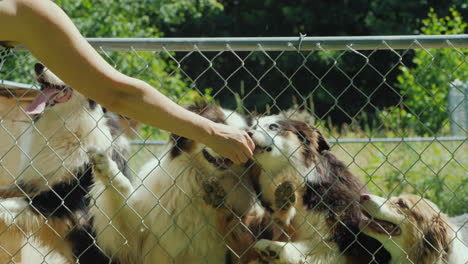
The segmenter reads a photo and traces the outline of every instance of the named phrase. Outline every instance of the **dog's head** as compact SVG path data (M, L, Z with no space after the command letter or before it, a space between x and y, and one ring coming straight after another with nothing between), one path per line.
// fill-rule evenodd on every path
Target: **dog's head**
M231 170L233 165L232 161L221 156L210 148L201 143L176 135L172 134L171 139L172 143L170 153L170 159L183 158L188 158L187 160L193 165L200 169L204 169L204 172L215 170L220 171ZM216 105L210 104L203 102L188 107L188 109L216 123L221 123L240 129L247 129L248 127L246 119L234 111L224 109Z
M37 81L40 85L40 90L32 103L25 110L26 113L37 117L43 114L55 112L60 112L60 117L65 120L75 114L78 109L85 109L88 111L93 110L98 106L95 102L85 97L67 85L59 78L42 64L40 63L36 63L34 69Z
M392 260L399 259L403 260L408 257L414 263L439 263L434 261L440 258L446 260L449 245L452 238L452 231L448 223L448 219L435 204L428 200L415 195L403 195L387 199L380 197L366 194L361 196L361 204L364 209L364 214L369 217L361 223L361 228L364 233L380 241L392 256Z
M88 166L89 161L86 152L86 148L92 146L104 151L114 145L119 152L114 155L115 151L111 152L114 159L118 153L120 159L118 163L123 172L126 165L126 155L128 147L126 139L120 136L118 121L113 120L110 114L105 115L102 107L71 88L42 64L37 63L34 68L37 80L41 88L33 102L24 111L33 116L35 129L28 129L24 138L33 139L27 142L26 155L22 155L19 166L24 170L17 178L17 186L8 187L0 191L0 197L5 198L29 195L30 197L45 190L49 186L76 178L75 173L79 173ZM33 170L28 168L33 161L35 165Z
M316 163L318 155L331 148L323 135L319 130L310 126L306 122L288 119L280 115L268 116L258 118L249 132L256 146L254 156L263 169L273 174L282 168L289 165L295 166L299 168L310 168Z

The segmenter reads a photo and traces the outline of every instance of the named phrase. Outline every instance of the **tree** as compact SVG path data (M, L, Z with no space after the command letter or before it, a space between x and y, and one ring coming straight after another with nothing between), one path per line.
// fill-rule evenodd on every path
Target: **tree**
M453 85L454 80L468 81L468 65L466 57L468 53L466 50L449 49L434 49L428 50L420 49L415 51L415 55L412 61L416 67L400 66L401 73L397 78L397 86L401 89L402 101L400 105L390 107L380 115L387 126L398 131L410 129L420 135L434 135L440 132L444 126L448 125L449 115L447 108L449 88ZM449 16L439 17L432 8L428 14L428 18L423 20L423 26L420 31L424 34L461 34L465 33L468 26L459 13L454 9L450 9L451 15Z
M367 52L360 52L369 58L368 66L363 57L352 52L302 52L306 59L299 54L292 52L281 53L273 52L264 53L260 51L252 54L245 52L215 54L207 53L202 54L212 61L212 68L206 59L195 52L187 57L185 53L177 54L176 59L184 58L183 69L196 83L197 87L211 87L217 100L227 107L234 108L238 103L235 98L242 97L242 89L246 98L241 102L249 110L258 109L261 113L270 108L273 112L291 107L296 97L298 103L313 101L315 114L321 119L330 118L335 125L361 121L360 113L367 113L369 122L381 127L379 115L382 109L397 105L400 99L400 87L395 85L400 72L396 66L401 58L391 51ZM450 15L449 7L454 6L463 14L467 14L468 5L462 0L440 1L421 0L417 1L392 0L388 1L359 0L355 1L280 1L276 0L258 1L220 1L224 8L222 12L207 12L201 11L204 15L187 18L186 23L178 24L157 24L167 37L200 37L299 36L299 33L305 33L309 36L342 36L419 34L422 21L431 6L441 16ZM414 65L412 61L414 51L407 51L401 61L410 68ZM238 57L243 58L245 68L240 67L242 63Z

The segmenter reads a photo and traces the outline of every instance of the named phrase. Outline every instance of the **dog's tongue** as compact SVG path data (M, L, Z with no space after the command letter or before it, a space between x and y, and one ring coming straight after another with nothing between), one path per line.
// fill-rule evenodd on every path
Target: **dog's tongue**
M46 87L41 91L40 91L32 103L25 110L26 114L33 115L42 113L45 109L47 102L57 94L61 91L60 90L55 88L50 87Z

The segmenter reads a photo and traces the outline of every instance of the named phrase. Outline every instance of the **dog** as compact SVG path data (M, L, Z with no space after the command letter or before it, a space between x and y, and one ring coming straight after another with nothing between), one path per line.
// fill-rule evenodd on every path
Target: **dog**
M330 151L330 146L320 130L312 127L303 121L291 120L281 115L259 117L256 124L249 132L256 145L254 157L261 168L256 175L252 175L262 205L272 215L274 224L284 229L287 241L280 241L261 239L255 243L253 248L261 258L250 263L373 263L387 263L390 257L377 240L360 233L359 224L364 217L359 205L360 194L365 191L365 187L354 177L344 164L337 159Z
M88 194L94 179L87 149L93 148L112 152L112 157L126 176L130 177L127 165L128 143L124 137L120 137L118 122L99 105L68 86L42 64L37 63L34 68L41 91L25 112L34 118L33 124L18 141L25 154L21 161L22 173L16 177L14 186L1 188L0 194L0 229L10 231L14 237L20 237L25 234L32 237L40 244L52 249L60 254L69 262L92 263L108 263L109 259L94 242L93 218L89 213L90 201Z
M392 258L391 263L418 263L422 264L431 263L468 263L468 248L464 243L460 233L456 232L461 228L452 224L449 219L435 204L428 200L415 195L403 195L389 199L367 194L361 196L361 204L366 214L369 218L365 221L361 221L361 228L364 233L380 241L388 252L390 252Z
M94 213L98 244L103 247L108 255L113 255L121 263L221 263L225 261L228 249L224 239L227 231L223 223L225 214L220 214L217 208L223 205L240 217L249 213L256 204L255 193L246 172L246 165L236 165L221 156L203 144L173 134L163 157L148 162L139 172L139 178L143 179L141 185L133 186L122 174L106 153L97 151L92 155L95 167L96 187L90 192L97 202L95 208L101 208ZM241 129L248 129L247 119L234 112L212 105L202 103L189 107L189 109L215 122L222 123Z

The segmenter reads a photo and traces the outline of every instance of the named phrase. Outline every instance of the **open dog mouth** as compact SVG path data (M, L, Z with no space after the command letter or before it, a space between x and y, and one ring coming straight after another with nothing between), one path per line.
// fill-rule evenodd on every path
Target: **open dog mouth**
M255 145L255 149L254 152L257 153L270 152L274 149L270 146L265 146Z
M56 85L46 82L40 78L37 80L42 84L42 88L34 100L25 110L26 113L30 115L34 115L43 113L47 105L48 106L52 106L59 103L63 103L68 101L71 97L73 93L73 90L66 86L62 85Z
M366 229L368 228L375 232L375 233L388 235L397 236L401 234L401 229L398 225L385 220L379 219L372 216L365 210L361 210L364 216L364 218L361 224L361 229Z
M216 158L209 154L207 150L204 149L202 152L204 157L208 162L212 164L217 168L223 170L225 170L229 168L233 165L233 162L230 160L226 158Z

